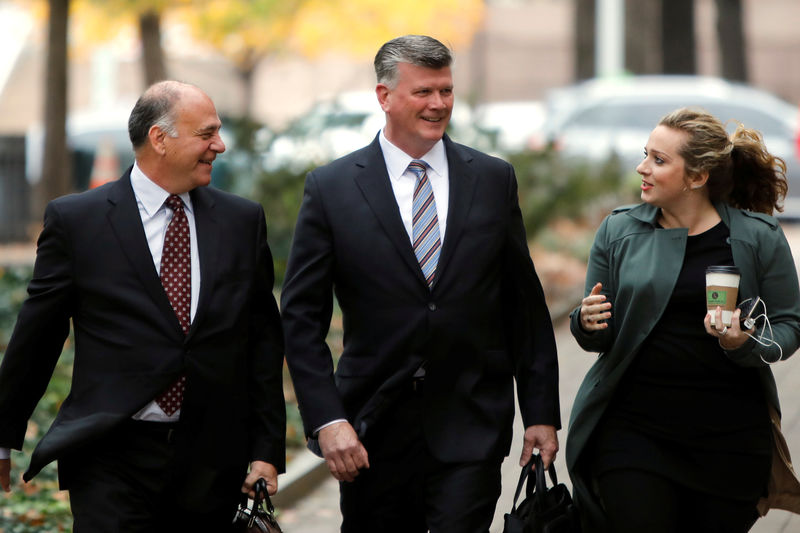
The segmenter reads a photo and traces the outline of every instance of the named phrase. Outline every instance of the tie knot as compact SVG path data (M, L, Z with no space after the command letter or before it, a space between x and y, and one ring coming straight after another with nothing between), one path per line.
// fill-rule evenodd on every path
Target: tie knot
M177 195L174 194L169 196L165 202L166 206L175 212L180 211L178 210L183 210L183 202L181 198Z
M413 160L409 164L408 169L415 174L418 179L426 172L427 165L424 161L420 160Z

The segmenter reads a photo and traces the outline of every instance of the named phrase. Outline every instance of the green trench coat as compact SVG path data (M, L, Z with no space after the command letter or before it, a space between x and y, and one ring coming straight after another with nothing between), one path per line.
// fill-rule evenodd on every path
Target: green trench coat
M580 328L578 307L571 314L571 331L582 349L600 354L579 388L572 410L566 448L566 461L573 484L574 497L581 510L587 532L600 532L606 529L603 511L593 487L593 480L582 460L588 442L624 374L665 309L682 266L688 234L687 228L665 229L656 227L659 208L646 204L615 209L601 224L591 250L585 286L586 296L597 282L602 282L604 291L613 305L609 329L588 333ZM782 347L784 359L792 355L800 344L800 291L794 261L784 234L774 217L748 212L719 203L715 208L729 229L733 260L741 273L739 301L759 295L766 303L775 341ZM774 361L780 356L776 346L763 347L750 338L740 349L726 352L731 361L742 366L758 367L764 392L771 406L776 447L773 457L773 477L770 481L769 497L761 502L759 509L762 515L772 506L800 513L800 484L791 468L785 442L780 434L780 411L776 385L770 367L761 360Z

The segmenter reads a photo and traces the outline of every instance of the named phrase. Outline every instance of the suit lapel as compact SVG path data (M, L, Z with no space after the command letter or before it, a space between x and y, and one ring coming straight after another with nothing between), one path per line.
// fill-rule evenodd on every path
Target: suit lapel
M170 305L153 262L152 256L145 235L135 197L130 182L130 169L110 188L108 197L111 207L107 216L112 229L120 244L121 249L137 273L146 291L176 331L180 333L180 326L176 316Z
M449 180L449 200L446 232L434 280L434 287L446 269L462 233L471 207L477 183L477 177L470 165L472 157L458 148L446 135L444 141L447 155Z
M199 297L196 311L187 339L193 335L205 314L215 279L219 246L219 228L214 209L215 205L212 196L203 188L198 188L191 192L192 205L194 213L201 276Z
M395 196L393 191L377 136L372 144L366 149L364 159L356 163L357 171L354 179L375 216L407 265L427 288L427 283L417 261L407 232L403 224Z

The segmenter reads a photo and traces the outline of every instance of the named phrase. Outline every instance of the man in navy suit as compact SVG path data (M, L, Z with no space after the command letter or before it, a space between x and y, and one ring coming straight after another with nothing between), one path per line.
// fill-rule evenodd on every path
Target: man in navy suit
M370 145L308 174L281 300L287 357L310 446L321 451L334 477L341 481L342 532L487 532L500 491L500 464L511 447L515 378L525 431L522 463L538 448L549 465L558 449L556 430L560 427L556 346L542 288L531 261L518 202L514 169L507 163L451 141L445 132L454 102L450 50L431 37L408 35L385 43L375 57L377 99L386 115L386 125ZM343 315L344 349L335 371L325 338L330 324L334 291Z
M273 265L267 242L264 212L259 204L208 187L213 161L226 148L220 136L221 123L211 99L195 86L167 80L151 87L139 98L129 118L129 131L137 162L118 180L88 192L55 199L46 209L32 280L0 369L0 447L21 449L30 415L45 390L73 321L75 347L72 387L50 429L37 445L23 479L27 481L53 460L58 460L61 487L69 490L75 532L225 531L229 529L241 492L250 492L258 477L265 478L273 494L285 461L285 412L282 388L283 345L278 310L272 293ZM10 491L8 453L0 448L0 485Z

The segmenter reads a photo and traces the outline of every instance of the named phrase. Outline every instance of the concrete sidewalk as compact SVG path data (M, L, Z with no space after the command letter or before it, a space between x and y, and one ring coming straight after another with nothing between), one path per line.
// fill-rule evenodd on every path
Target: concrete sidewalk
M0 244L0 267L19 266L24 266L33 265L36 253L36 244L31 242L20 243Z

